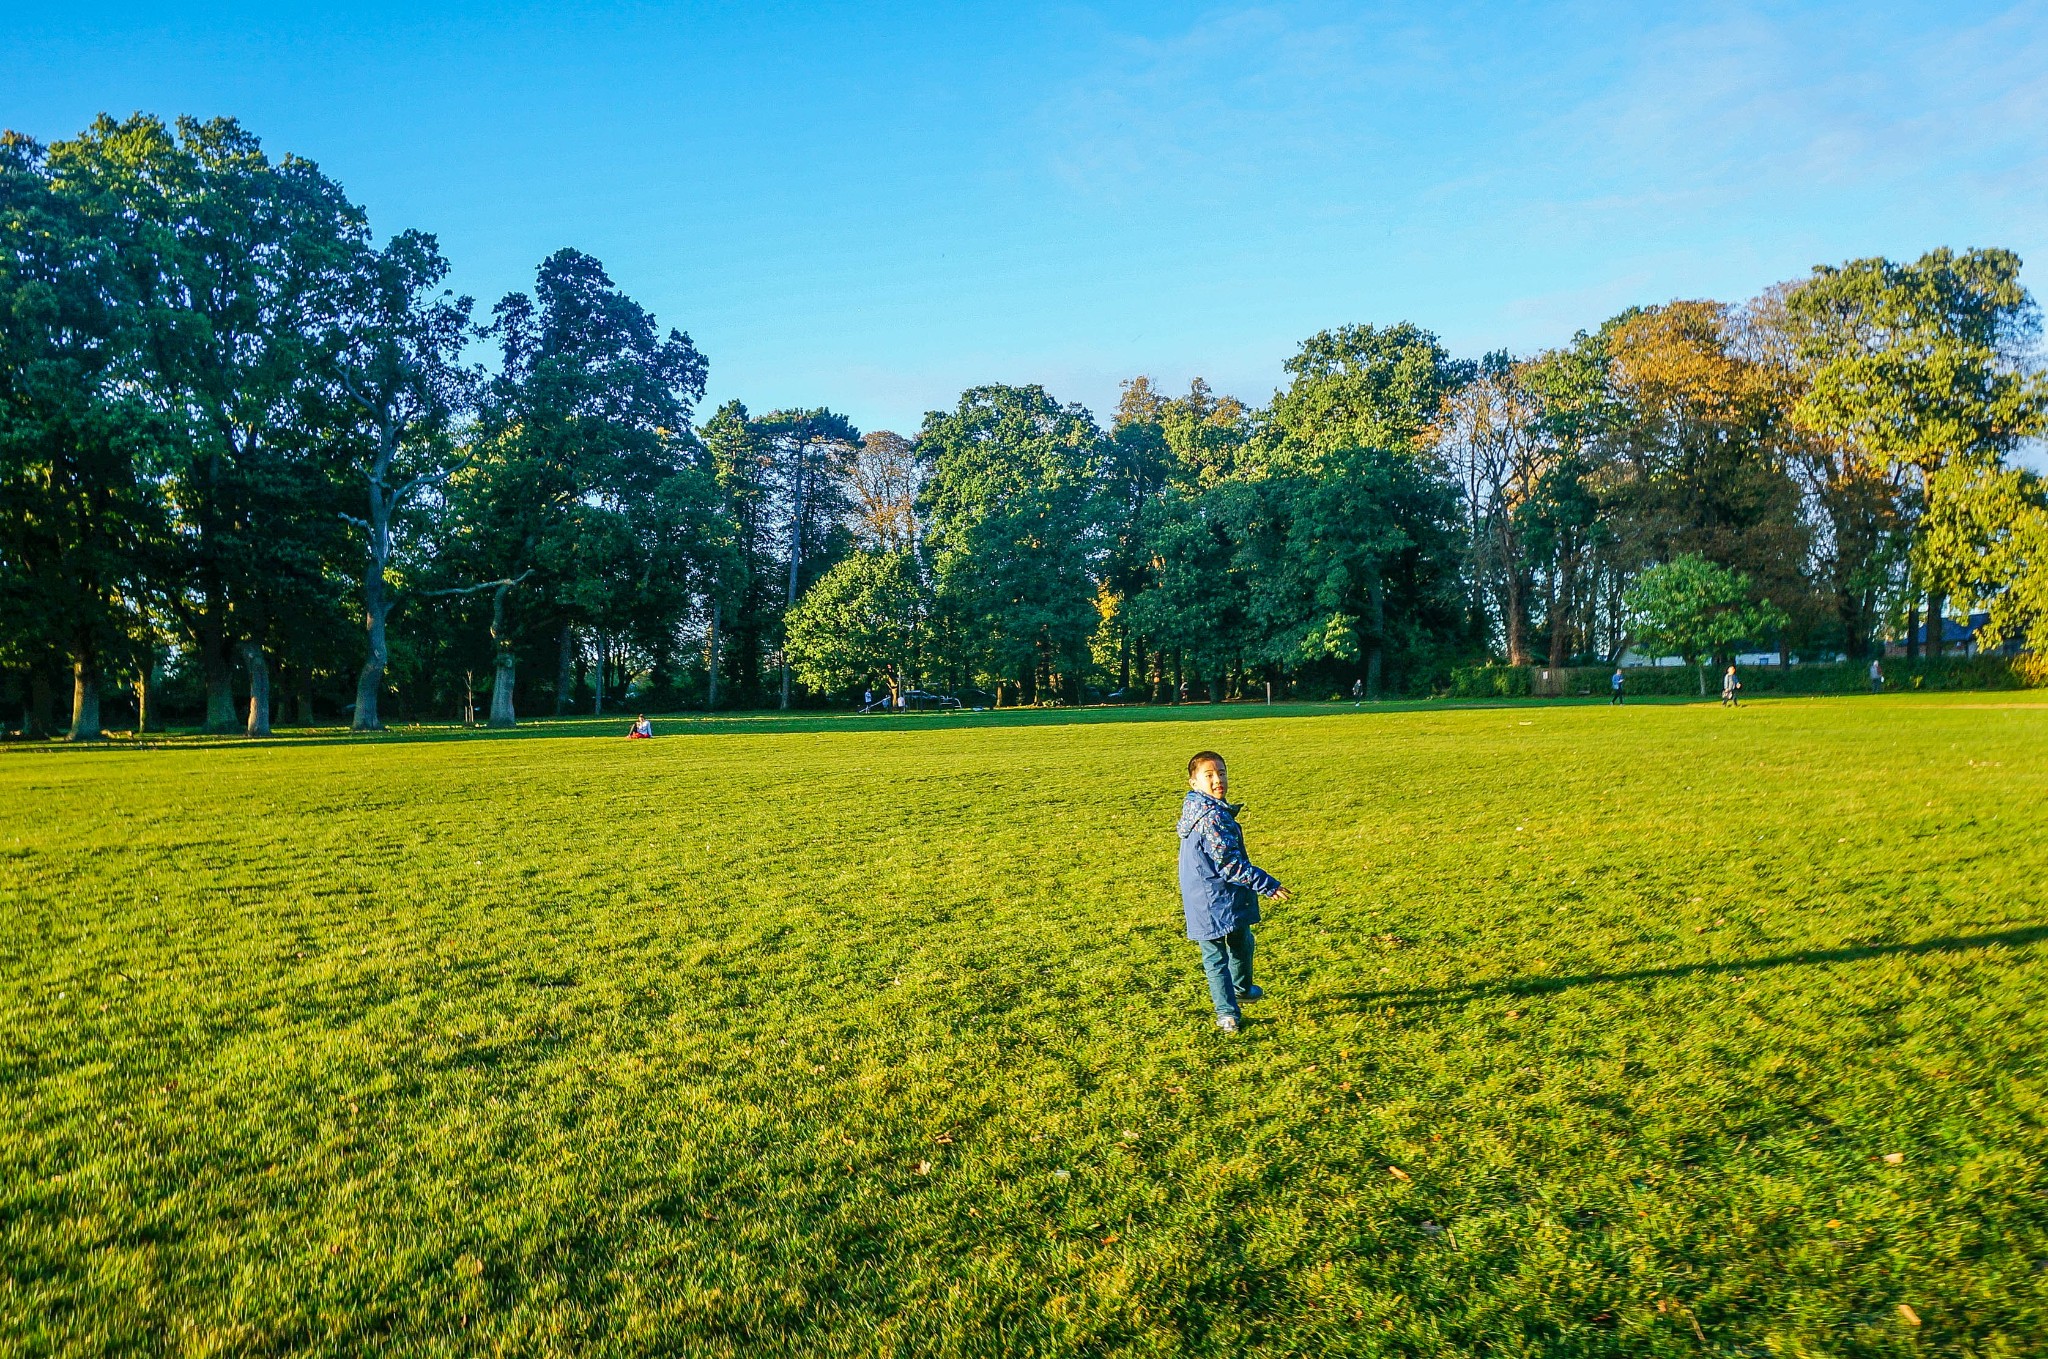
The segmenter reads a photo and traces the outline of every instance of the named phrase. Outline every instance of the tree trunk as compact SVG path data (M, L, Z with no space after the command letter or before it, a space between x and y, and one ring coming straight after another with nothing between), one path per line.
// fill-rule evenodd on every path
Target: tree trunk
M607 653L608 641L601 633L594 636L595 664L593 668L593 705L592 712L594 716L601 716L606 696L606 686L608 657Z
M516 723L514 704L516 656L509 647L498 651L495 658L490 710L488 727L500 729L514 727Z
M1699 696L1703 698L1707 696L1707 688L1705 678L1705 668L1703 660L1696 665L1699 687Z
M84 646L73 660L74 685L71 723L68 738L71 742L103 740L100 708L99 673L97 657L89 646Z
M1524 614L1523 582L1515 571L1510 570L1506 575L1506 634L1508 662L1511 666L1527 665Z
M1548 602L1550 630L1548 663L1553 672L1563 667L1567 658L1570 627L1567 604L1570 582L1567 567L1552 572L1549 584L1549 597Z
M1844 628L1844 653L1850 661L1860 661L1866 658L1870 651L1868 630L1864 622L1865 614L1861 593L1845 589L1837 592L1836 601L1838 618Z
M1909 606L1906 639L1906 659L1913 661L1918 659L1920 654L1919 643L1919 606L1917 596Z
M202 673L206 696L206 711L203 730L209 734L230 734L237 728L231 669L223 630L216 626L208 627L199 647Z
M373 615L368 629L369 635L368 654L359 675L351 727L357 731L374 731L383 729L379 704L388 658L388 653L383 618Z
M785 642L781 662L780 709L787 710L790 706L791 680L786 651L787 616L796 601L802 550L802 532L804 508L804 445L799 442L793 476L793 496L794 506L791 529L788 576L784 615Z
M159 688L162 672L162 663L155 645L144 648L141 665L133 682L137 714L137 736L161 730L162 722L157 712Z
M499 583L494 591L491 633L494 649L494 663L491 705L488 725L496 730L510 728L516 725L514 706L516 655L506 618L508 595L515 582L508 580Z
M55 690L48 669L39 663L30 671L28 700L24 710L23 732L24 738L47 739L53 734L55 727Z
M1945 596L1939 591L1930 591L1928 597L1927 621L1928 653L1929 659L1939 659L1944 655L1945 641Z
M299 667L296 673L298 684L296 699L297 709L297 724L303 727L314 726L314 671L310 663Z
M722 616L722 604L713 604L709 627L707 676L708 682L707 711L715 711L719 701L720 641L720 631Z
M1383 580L1376 569L1369 584L1369 599L1372 640L1367 661L1367 697L1375 702L1381 697L1385 627L1385 602Z
M271 734L271 689L268 662L260 643L252 641L244 644L243 650L250 683L250 693L245 734L250 737L264 737Z
M560 631L555 701L555 715L560 716L568 714L573 704L576 650L574 632L570 624L564 622Z
M381 568L374 564L364 579L365 616L367 639L367 655L359 676L351 728L357 731L381 731L380 697L388 664L387 621L389 606Z

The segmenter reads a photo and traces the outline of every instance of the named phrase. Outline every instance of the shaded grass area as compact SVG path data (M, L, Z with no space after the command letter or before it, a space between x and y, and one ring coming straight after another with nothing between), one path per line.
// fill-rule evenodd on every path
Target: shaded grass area
M19 1353L600 1353L2039 1354L2048 1335L2048 1103L2040 1060L2048 988L2048 702L2030 695L1771 702L1748 707L1540 705L1149 722L722 728L717 740L377 742L125 751L0 760L0 1346ZM1205 745L1228 753L1253 852L1299 892L1259 933L1263 1002L1236 1041L1213 1032L1194 950L1180 938L1171 832L1186 754Z

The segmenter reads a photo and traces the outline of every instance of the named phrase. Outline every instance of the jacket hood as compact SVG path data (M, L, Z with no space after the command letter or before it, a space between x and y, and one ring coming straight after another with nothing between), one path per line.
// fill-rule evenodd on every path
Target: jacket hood
M1227 803L1195 789L1190 789L1184 799L1176 831L1183 839L1205 820L1219 812L1235 817L1244 805Z

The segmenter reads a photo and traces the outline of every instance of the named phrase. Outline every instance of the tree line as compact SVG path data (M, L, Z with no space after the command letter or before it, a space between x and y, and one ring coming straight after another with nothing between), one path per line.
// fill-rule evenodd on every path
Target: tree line
M2048 382L2035 358L2039 318L2012 252L1988 249L1823 266L1744 303L1685 301L1630 309L1552 351L1459 359L1419 325L1343 326L1305 339L1267 404L1132 378L1108 422L1035 386L976 386L909 436L861 429L828 408L753 411L734 400L699 418L709 365L687 333L662 327L587 254L564 248L485 314L446 287L449 267L432 235L408 230L379 243L363 210L309 160L272 156L238 123L132 116L48 145L11 131L0 138L0 691L26 734L52 734L66 689L73 738L97 738L112 704L138 730L172 719L260 736L278 719L356 726L461 713L503 727L523 712L784 706L928 686L996 705L1227 698L1265 691L1426 693L1462 664L1611 661L1631 644L1865 656L1895 629L1939 653L1943 618L1987 611L1986 639L2048 652L2048 490L2012 456L2048 424Z

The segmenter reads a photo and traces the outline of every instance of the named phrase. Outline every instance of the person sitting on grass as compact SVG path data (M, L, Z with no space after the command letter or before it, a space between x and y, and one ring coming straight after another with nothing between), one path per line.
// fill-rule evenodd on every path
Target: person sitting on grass
M628 734L628 739L650 739L654 734L651 723L643 713L637 716Z
M1291 895L1276 878L1249 862L1236 816L1242 806L1229 803L1227 767L1221 754L1204 750L1191 758L1188 768L1190 790L1185 797L1177 828L1180 839L1179 874L1188 939L1199 944L1218 1026L1226 1033L1238 1032L1242 1002L1260 999L1264 992L1252 981L1254 942L1251 926L1260 921L1259 896L1285 901Z

